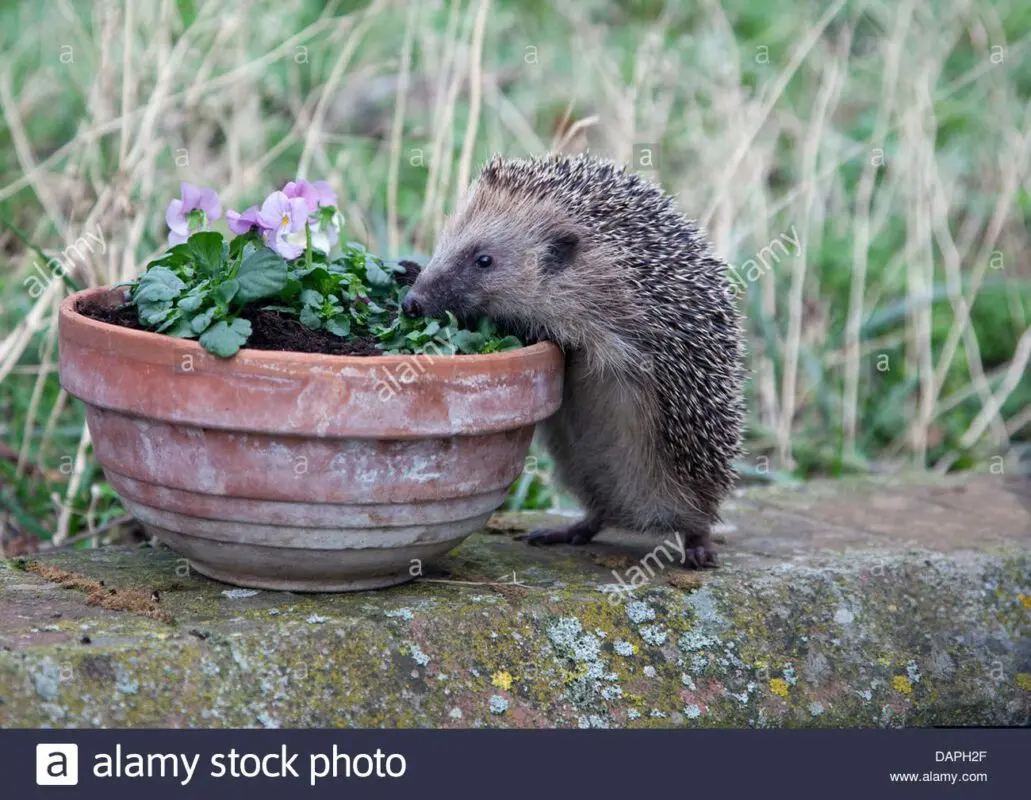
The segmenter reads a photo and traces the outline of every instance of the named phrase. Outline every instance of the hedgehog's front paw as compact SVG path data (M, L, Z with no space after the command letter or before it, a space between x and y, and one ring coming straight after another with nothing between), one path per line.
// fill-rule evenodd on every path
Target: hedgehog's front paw
M531 545L566 544L579 545L588 543L592 537L584 534L573 526L537 529L529 533L525 540Z
M526 538L527 543L531 545L564 544L580 545L588 543L599 531L601 526L597 521L588 518L568 526L538 529L531 532Z

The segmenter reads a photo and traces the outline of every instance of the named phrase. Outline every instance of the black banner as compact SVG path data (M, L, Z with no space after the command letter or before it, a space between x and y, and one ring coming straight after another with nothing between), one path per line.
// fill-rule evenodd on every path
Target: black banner
M570 797L625 798L655 792L727 798L776 794L794 798L947 797L993 798L1026 796L1031 782L1031 729L804 730L653 730L649 731L495 730L489 731L361 730L0 730L0 763L3 797L51 795L121 798L212 797L246 790L249 798L310 796L406 798L419 791L446 798Z

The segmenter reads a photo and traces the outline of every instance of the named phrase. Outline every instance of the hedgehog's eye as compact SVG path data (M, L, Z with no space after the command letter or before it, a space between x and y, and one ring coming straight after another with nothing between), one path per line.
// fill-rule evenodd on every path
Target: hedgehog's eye
M488 268L492 265L493 261L492 256L485 254L481 254L476 258L475 262L476 266L484 269Z

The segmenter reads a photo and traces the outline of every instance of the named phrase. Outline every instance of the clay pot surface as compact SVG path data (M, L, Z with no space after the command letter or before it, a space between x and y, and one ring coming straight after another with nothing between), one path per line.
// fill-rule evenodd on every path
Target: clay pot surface
M304 591L361 590L393 585L423 574L426 561L455 547L502 505L508 488L522 470L535 424L556 411L562 398L562 355L551 342L503 353L471 356L442 355L350 357L243 349L229 360L210 355L197 342L112 325L80 315L75 306L84 298L120 303L122 290L99 287L65 298L59 313L60 377L65 390L83 401L96 458L127 507L150 532L185 557L198 572L221 581L248 587Z

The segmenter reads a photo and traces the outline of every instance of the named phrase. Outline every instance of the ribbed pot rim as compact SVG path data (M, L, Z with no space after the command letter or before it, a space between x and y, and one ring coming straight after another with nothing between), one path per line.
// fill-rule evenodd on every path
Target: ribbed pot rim
M104 294L113 294L119 291L118 287L104 286L81 290L65 298L59 308L59 319L66 324L70 323L89 331L111 333L112 329L127 341L149 342L156 346L174 346L182 352L209 355L197 341L173 337L160 333L123 327L90 318L78 312L75 308L79 301ZM271 364L290 364L300 362L312 367L323 366L335 369L344 364L371 368L397 366L418 357L411 355L356 356L264 350L243 347L234 358L247 357L259 358ZM547 341L499 353L433 357L446 361L452 358L474 371L474 367L489 364L505 365L535 357L557 349L553 343Z
M59 315L59 361L62 386L71 394L97 409L174 424L220 430L306 436L386 439L414 439L486 434L536 424L558 410L562 396L563 353L549 341L502 353L478 355L345 356L242 349L230 359L217 358L194 341L122 327L86 317L74 309L80 300L120 291L109 286L76 292L62 302Z

